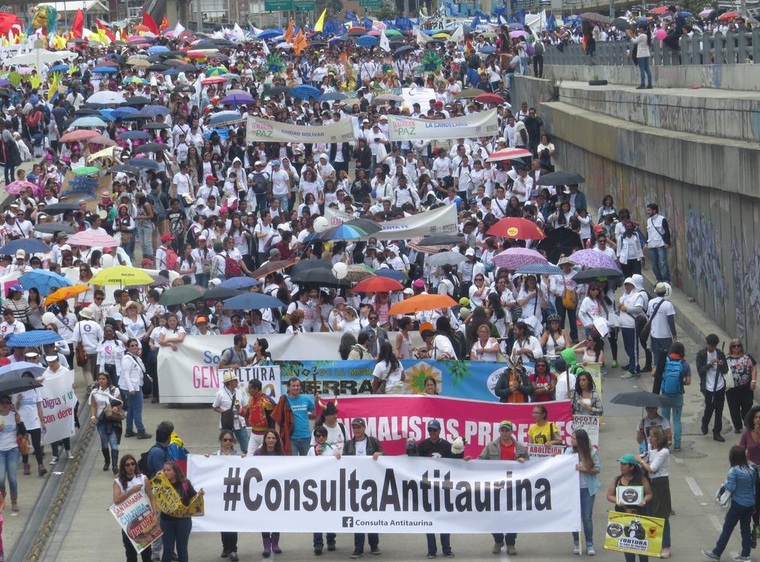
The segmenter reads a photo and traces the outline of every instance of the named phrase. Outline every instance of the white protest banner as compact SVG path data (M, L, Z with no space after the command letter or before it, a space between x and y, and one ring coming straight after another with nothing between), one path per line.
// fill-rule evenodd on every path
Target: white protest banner
M590 442L593 447L599 447L600 416L584 415L573 415L573 424L575 429L584 429L588 434Z
M43 385L39 390L42 401L43 418L46 425L46 430L42 435L41 443L45 445L73 436L75 431L74 420L75 413L74 409L77 399L72 388L74 380L74 371L62 367L57 373L46 375Z
M169 403L211 403L222 384L224 374L228 369L218 369L221 354L223 350L232 346L233 336L187 336L176 352L166 347L160 349L158 357L158 370L161 384L162 400ZM244 389L250 380L256 379L261 380L264 394L277 400L281 394L280 366L250 366L234 369ZM275 339L270 336L270 352L273 348L271 342ZM249 345L248 354L253 354Z
M499 135L497 110L493 109L444 120L431 120L389 115L388 119L389 125L388 133L390 141L419 140L438 140L490 136Z
M355 140L354 132L351 120L346 118L320 126L299 126L255 117L248 115L247 120L246 133L248 142L286 142L309 143L327 143L346 142Z
M538 457L550 457L563 454L565 450L565 446L559 445L549 445L527 444L526 447L531 458Z
M382 230L371 236L379 240L398 240L415 238L435 234L454 234L458 232L456 207L452 205L448 205L402 218L380 223ZM332 227L356 218L341 211L325 208L325 216Z
M163 535L159 525L158 514L152 507L144 490L138 490L121 503L111 505L109 509L132 544L138 554L149 547L155 540Z
M188 475L195 488L205 490L205 516L193 520L193 532L374 532L397 533L480 533L488 532L554 533L578 530L580 521L579 481L576 470L577 455L564 455L524 462L440 459L413 457L380 457L376 462L369 457L344 456L338 460L333 457L246 457L189 455Z

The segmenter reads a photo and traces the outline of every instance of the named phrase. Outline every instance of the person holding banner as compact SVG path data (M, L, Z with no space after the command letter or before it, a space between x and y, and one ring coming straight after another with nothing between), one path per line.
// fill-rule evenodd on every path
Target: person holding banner
M281 456L285 454L279 433L271 429L266 431L263 437L263 444L254 451L254 456ZM272 552L280 555L281 551L279 544L280 533L276 532L272 533L268 532L262 532L263 547L264 549L262 553L263 558L269 558ZM335 550L335 533L328 533L327 537L328 541L328 550ZM316 532L314 538L315 555L318 542ZM321 534L319 534L319 543L321 546Z
M178 562L189 562L188 550L189 540L192 527L192 520L190 516L175 516L169 513L160 512L160 524L163 535L162 542L164 547L161 562L172 562L172 555L176 546ZM175 461L169 461L164 464L163 472L179 498L181 505L187 507L198 496L203 496L203 489L196 492L189 480L186 479L179 466Z
M575 467L579 473L580 483L581 515L587 555L594 556L595 552L593 542L593 511L595 496L601 485L598 476L601 471L601 463L598 451L592 447L586 430L578 429L572 433L572 447L565 449L565 454L578 454L579 463ZM580 555L579 535L576 531L572 533L574 543L573 554Z
M479 459L484 460L497 460L516 461L522 463L529 460L529 455L525 446L521 443L515 440L513 432L514 426L511 421L505 420L499 423L499 438L489 443L479 455ZM517 555L516 544L517 533L493 533L494 545L492 550L493 554L499 554L506 542L507 554L511 556ZM469 461L469 456L464 458Z
M275 428L280 434L285 452L294 456L306 456L310 445L311 433L309 422L309 417L313 416L315 409L314 400L309 396L303 395L301 380L296 377L291 377L288 382L288 392L286 396L282 396L272 413L272 417L275 421ZM320 396L316 393L315 397Z
M106 407L123 403L119 389L111 384L110 376L106 372L98 374L97 385L92 391L90 397L91 424L95 425L100 437L101 452L104 458L103 471L108 471L110 462L114 474L118 471L117 466L119 455L119 443L121 435L121 423L106 420L104 414Z
M725 518L723 528L715 547L711 550L702 550L702 554L709 559L718 561L726 547L735 527L739 522L742 539L741 554L733 559L738 562L750 562L751 541L750 524L755 505L755 488L757 480L757 469L749 465L744 447L736 445L731 448L729 455L730 468L724 486L727 491L731 492L731 503Z
M501 403L528 403L533 392L531 383L527 374L523 368L520 366L512 368L505 368L500 375L494 390L495 394Z
M533 407L532 412L533 418L536 422L529 426L528 435L531 444L548 445L562 445L561 435L558 428L554 423L547 420L548 412L545 406L538 404Z
M155 508L152 491L148 478L140 472L135 456L127 454L122 457L118 467L118 477L114 480L112 496L114 504L120 504L138 492L143 490L155 512ZM137 552L128 535L122 529L122 540L126 555L127 562L137 562ZM142 562L151 562L152 552L150 545L140 552L140 558Z
M620 474L613 479L608 488L607 495L607 500L615 505L615 512L629 513L641 515L645 514L646 504L652 500L652 490L649 481L645 476L636 459L633 454L625 454L619 459L620 467ZM623 503L619 497L618 490L619 487L638 487L643 489L644 497L638 504L630 505ZM635 562L636 555L631 553L624 553L626 562ZM649 556L639 554L639 562L648 562Z

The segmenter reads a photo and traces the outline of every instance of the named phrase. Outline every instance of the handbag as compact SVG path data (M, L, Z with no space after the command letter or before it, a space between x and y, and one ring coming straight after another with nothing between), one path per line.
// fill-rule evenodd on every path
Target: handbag
M113 401L107 404L103 412L103 417L106 421L118 423L122 422L126 417L126 413L123 408L121 402L117 401Z
M725 488L725 482L719 488L716 493L716 497L715 497L717 504L721 507L727 507L730 505L732 497L732 493Z
M221 429L234 430L234 425L235 413L233 408L222 411L221 414L220 421Z
M30 447L28 438L28 434L25 425L22 421L17 422L16 430L17 434L16 437L17 445L19 449L21 455L28 455L30 451ZM18 417L18 414L15 415Z
M76 362L79 367L84 367L87 363L88 357L85 349L81 340L77 345L75 350L76 356ZM81 324L80 327L80 341L81 339L82 333Z
M578 298L577 296L577 292L571 289L565 288L563 292L562 299L562 304L565 309L571 310L575 310L577 307L577 302Z
M657 305L653 310L652 316L647 321L645 325L641 328L640 335L640 340L645 342L649 339L651 332L651 328L652 322L664 300L663 298Z

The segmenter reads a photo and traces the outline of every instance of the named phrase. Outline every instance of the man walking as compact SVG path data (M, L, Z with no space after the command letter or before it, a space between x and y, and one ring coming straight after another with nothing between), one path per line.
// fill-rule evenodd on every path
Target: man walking
M713 429L713 439L720 442L726 442L721 434L722 430L722 414L725 401L726 382L725 376L728 371L728 366L724 352L717 348L719 341L718 335L710 334L705 337L705 347L697 353L696 362L697 369L700 379L700 389L705 399L705 408L701 423L702 434L707 435L711 418L714 412L715 418Z
M675 310L672 304L665 297L670 287L664 283L658 283L655 287L656 296L648 303L647 316L651 325L651 349L654 368L662 373L669 348L677 338L675 319ZM659 393L659 379L656 379L653 392Z
M668 222L663 216L659 214L659 206L655 203L651 203L645 208L648 216L647 223L647 246L652 264L653 272L658 282L670 282L670 275L667 260L667 256L666 251L670 248L671 242L671 237Z

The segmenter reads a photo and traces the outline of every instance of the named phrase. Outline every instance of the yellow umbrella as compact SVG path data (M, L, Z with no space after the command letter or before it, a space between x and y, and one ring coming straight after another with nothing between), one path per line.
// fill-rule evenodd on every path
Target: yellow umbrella
M50 294L45 300L44 306L46 306L69 299L90 289L88 285L77 284L77 285L62 287Z
M145 59L133 57L133 58L128 59L127 64L134 67L146 67L151 66L151 62Z
M443 32L440 32L435 34L431 37L438 39L447 39L451 36L447 33Z
M109 158L113 159L114 155L114 150L118 148L116 146L112 146L101 150L93 154L88 157L88 162L91 162L99 158Z
M90 280L90 284L95 285L113 285L132 286L147 285L153 282L153 278L144 271L138 268L125 266L114 266L103 269Z

